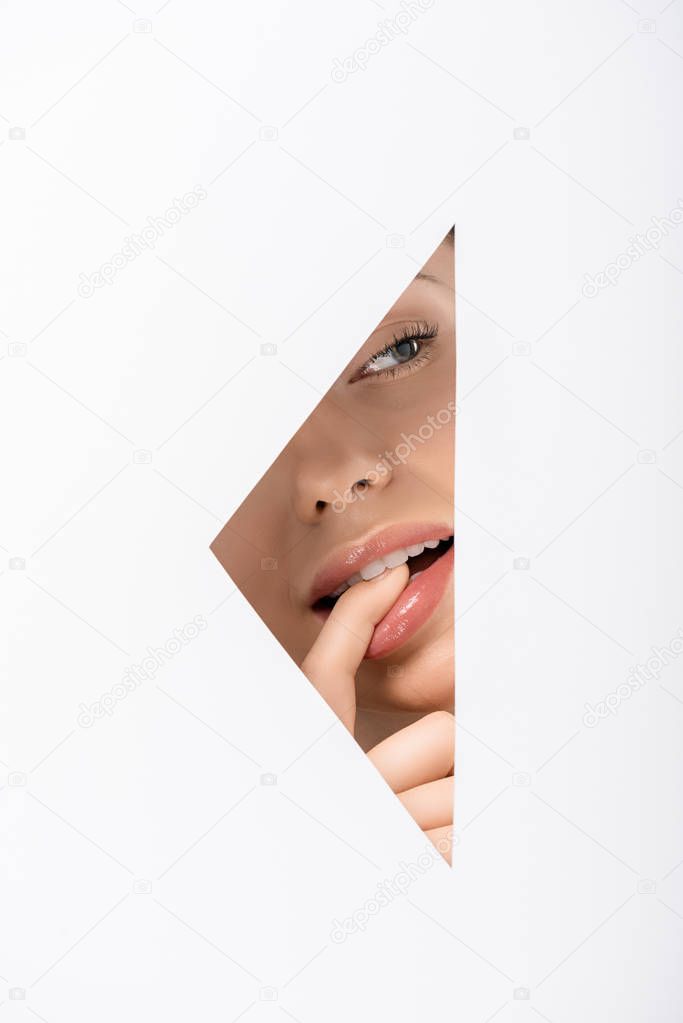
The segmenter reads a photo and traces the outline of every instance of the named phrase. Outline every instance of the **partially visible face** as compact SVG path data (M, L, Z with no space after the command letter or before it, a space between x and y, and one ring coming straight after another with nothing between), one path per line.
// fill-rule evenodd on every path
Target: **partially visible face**
M453 706L453 597L452 552L455 386L454 253L452 239L447 238L396 302L303 425L214 541L212 549L235 583L293 659L300 665L317 636L340 588L408 554L411 577L400 608L392 609L377 629L357 677L358 704L368 709L417 712Z

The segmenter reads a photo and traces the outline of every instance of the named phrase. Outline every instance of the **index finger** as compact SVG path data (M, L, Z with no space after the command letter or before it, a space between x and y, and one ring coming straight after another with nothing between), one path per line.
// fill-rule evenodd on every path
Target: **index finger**
M353 733L356 709L355 690L355 676L370 643L375 627L391 607L407 584L409 574L406 564L387 570L377 578L357 583L344 592L338 600L318 637L301 665L302 670L347 728Z

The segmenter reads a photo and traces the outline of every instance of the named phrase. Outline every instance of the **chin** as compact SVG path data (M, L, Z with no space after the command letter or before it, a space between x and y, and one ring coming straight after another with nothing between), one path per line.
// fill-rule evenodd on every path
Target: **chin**
M451 625L446 624L439 634L419 643L415 641L387 659L364 662L357 676L357 697L359 706L365 709L380 711L402 711L412 713L427 713L434 710L453 710L454 698L454 632L451 618Z

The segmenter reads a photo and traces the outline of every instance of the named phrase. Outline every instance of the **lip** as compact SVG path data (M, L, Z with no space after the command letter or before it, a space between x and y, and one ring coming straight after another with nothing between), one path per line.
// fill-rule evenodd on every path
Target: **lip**
M389 655L409 640L430 617L440 603L453 570L454 558L454 549L452 545L448 550L410 582L384 617L376 626L370 643L365 655L365 659L377 659Z
M442 523L418 523L393 525L370 536L332 553L315 577L308 596L308 603L310 607L323 597L333 592L351 576L373 561L397 549L417 544L430 539L445 539L453 535L453 526ZM410 584L403 593L408 592L414 584ZM422 574L427 575L433 566ZM435 564L444 559L442 555Z

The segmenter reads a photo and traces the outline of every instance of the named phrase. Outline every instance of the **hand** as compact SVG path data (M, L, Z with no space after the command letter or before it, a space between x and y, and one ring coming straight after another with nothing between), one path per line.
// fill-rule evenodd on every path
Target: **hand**
M436 711L428 714L385 739L370 750L368 756L416 822L449 862L451 858L453 807L454 717L446 711ZM370 642L375 627L391 607L407 584L409 575L407 567L402 565L373 580L359 582L342 594L301 666L302 670L350 732L354 734L356 715L355 676Z

